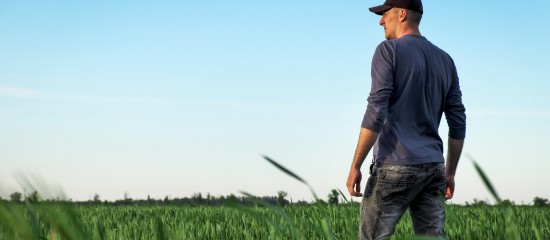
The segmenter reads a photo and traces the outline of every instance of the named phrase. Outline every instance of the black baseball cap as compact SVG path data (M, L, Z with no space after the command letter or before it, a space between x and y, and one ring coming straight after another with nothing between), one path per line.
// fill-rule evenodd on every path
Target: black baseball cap
M370 11L378 15L381 15L386 11L394 7L406 9L410 10L423 14L423 9L421 0L387 0L381 5L369 8Z

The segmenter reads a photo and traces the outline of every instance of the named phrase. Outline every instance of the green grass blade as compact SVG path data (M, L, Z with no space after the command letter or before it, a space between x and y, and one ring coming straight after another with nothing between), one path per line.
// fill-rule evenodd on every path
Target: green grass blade
M315 192L311 186L303 179L296 174L289 170L285 167L268 157L267 156L263 156L264 158L265 159L276 167L280 170L293 177L306 185L309 189L313 196L316 202L320 200Z
M164 227L164 225L160 217L158 216L156 216L155 223L156 226L155 227L157 240L163 240L168 239L165 233L166 231Z
M497 203L501 203L501 199L490 180L482 169L477 163L471 156L467 155L468 158L472 161L477 172L481 178L483 182L488 189L492 196L496 199Z
M532 227L531 227L534 233L535 237L535 239L540 240L542 240L543 239L540 232L539 228L533 223Z
M302 235L297 227L288 214L279 208L265 201L258 197L246 192L242 191L240 191L240 193L248 197L254 202L257 204L261 205L271 210L275 213L283 217L290 228L293 238L294 239L302 239L301 235Z
M297 175L283 166L278 163L270 158L266 156L263 156L264 158L265 159L276 167L280 170L293 177L301 182L305 184L309 184L307 182Z
M32 240L39 239L38 233L34 231L24 213L26 209L24 205L18 204L17 203L1 202L0 205L0 225L5 228L9 229L16 236L18 236L22 239L27 239Z
M261 221L271 228L269 228L271 238L275 238L275 234L277 233L281 233L282 231L280 225L276 222L267 216L261 214L255 211L254 210L253 208L244 206L239 203L235 202L237 201L226 200L224 204L230 208L232 208L239 211L247 214ZM253 200L255 204L261 205L261 204Z
M105 227L103 225L99 224L97 224L96 227L96 232L99 240L105 240L106 238L106 234Z
M324 234L324 238L329 240L333 240L334 238L334 234L333 236L332 231L327 220L325 219L324 218L321 222L322 229Z
M341 190L337 188L337 189L341 195L344 199L346 203L349 203L348 199L346 197Z

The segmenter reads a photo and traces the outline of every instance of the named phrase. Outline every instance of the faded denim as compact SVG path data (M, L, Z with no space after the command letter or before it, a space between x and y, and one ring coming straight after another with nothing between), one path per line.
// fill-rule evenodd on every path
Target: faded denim
M426 163L411 165L392 165L382 164L375 166L368 180L361 206L361 217L359 231L359 239L389 239L395 231L395 226L408 208L410 211L416 235L438 236L446 239L444 231L445 216L444 203L444 194L446 186L444 163Z

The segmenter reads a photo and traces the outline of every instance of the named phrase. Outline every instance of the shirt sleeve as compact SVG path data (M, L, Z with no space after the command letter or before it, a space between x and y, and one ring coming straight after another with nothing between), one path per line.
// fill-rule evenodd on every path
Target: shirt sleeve
M394 73L394 50L388 41L385 41L378 45L375 51L372 62L371 71L371 79L372 77L371 90L368 99L368 104L361 126L376 132L380 132L387 116L389 101L393 93Z
M448 126L449 126L449 137L455 139L464 139L466 132L466 121L465 108L462 102L462 95L459 84L459 79L457 75L456 68L454 68L454 72L453 74L454 78L451 84L450 90L446 97L444 110Z

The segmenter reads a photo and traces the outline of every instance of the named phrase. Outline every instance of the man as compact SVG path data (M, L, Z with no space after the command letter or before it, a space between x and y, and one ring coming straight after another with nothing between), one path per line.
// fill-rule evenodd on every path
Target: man
M386 41L378 45L373 56L371 73L372 83L366 112L364 116L357 146L347 182L348 190L352 196L358 197L363 196L359 231L359 239L389 239L394 232L395 226L405 211L409 209L412 217L414 230L417 235L424 235L445 237L444 229L445 215L443 198L451 199L455 190L454 176L464 142L466 127L466 118L456 69L453 61L449 55L434 45L419 33L419 25L423 12L421 0L386 0L383 5L370 8L370 11L382 16L379 24L384 28ZM360 193L361 173L360 168L370 149L374 148L374 157L370 175L365 189L364 196ZM446 165L443 153L443 142L437 133L443 112L445 114L449 128L448 152Z

